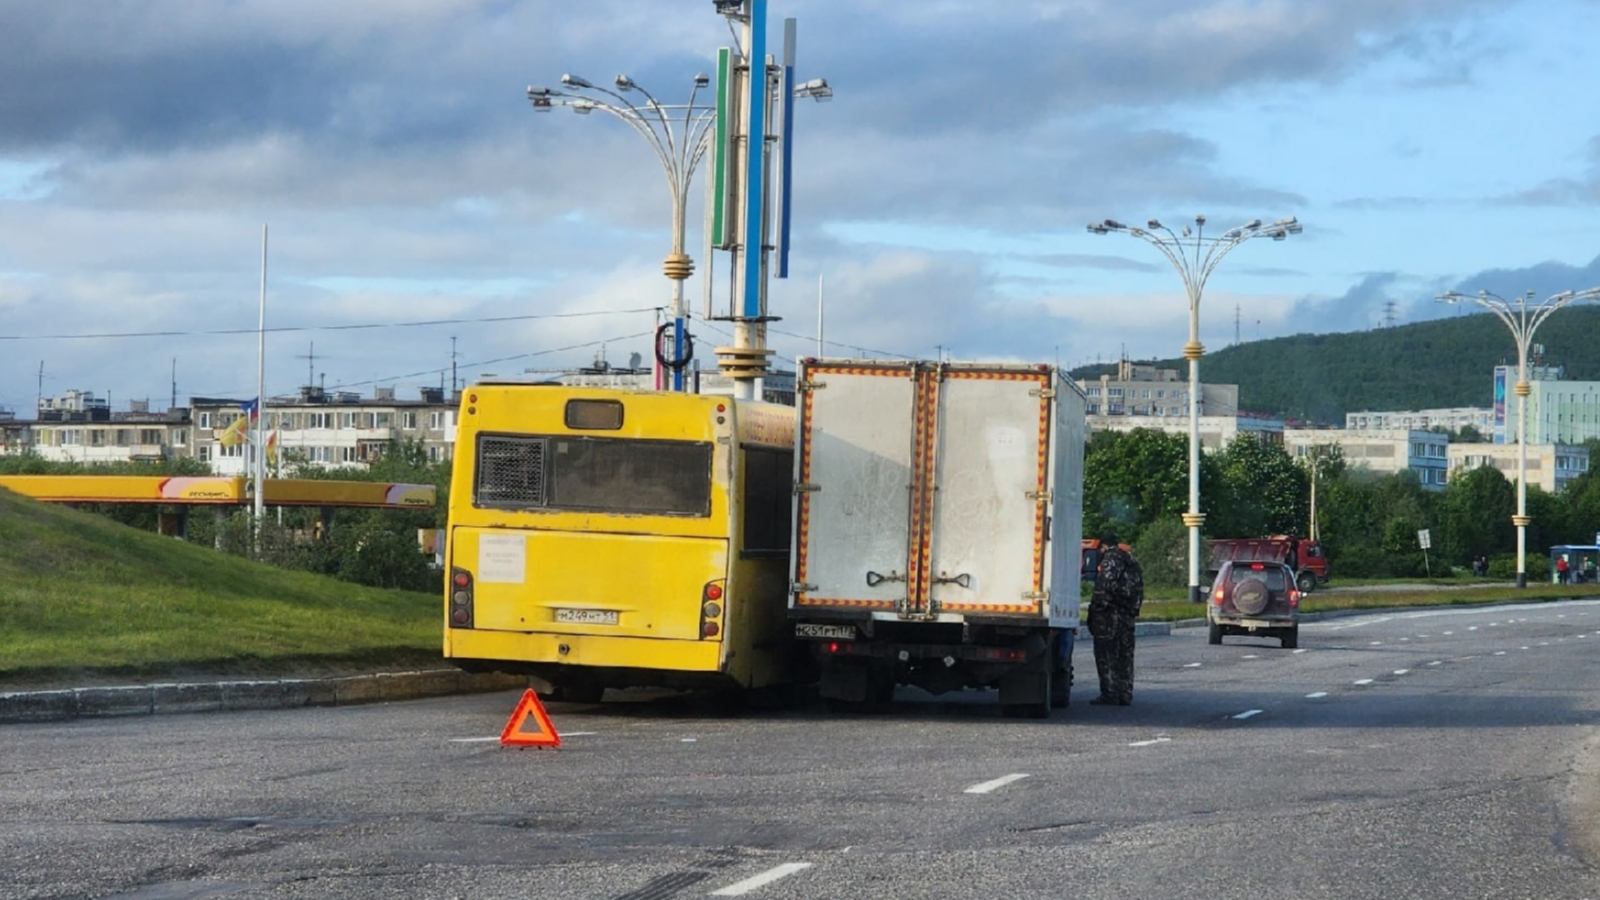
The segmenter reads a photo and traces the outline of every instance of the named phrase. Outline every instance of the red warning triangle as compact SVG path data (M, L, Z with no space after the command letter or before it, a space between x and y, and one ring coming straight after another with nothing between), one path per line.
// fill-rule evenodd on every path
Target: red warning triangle
M500 742L504 746L560 747L561 740L557 733L535 691L528 688L521 699L501 735Z

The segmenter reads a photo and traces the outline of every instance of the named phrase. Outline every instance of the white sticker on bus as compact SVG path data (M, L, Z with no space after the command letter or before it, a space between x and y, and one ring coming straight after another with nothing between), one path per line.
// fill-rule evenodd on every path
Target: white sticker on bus
M521 534L483 534L479 540L479 554L477 578L480 583L497 583L520 584L525 582L526 562L526 537Z

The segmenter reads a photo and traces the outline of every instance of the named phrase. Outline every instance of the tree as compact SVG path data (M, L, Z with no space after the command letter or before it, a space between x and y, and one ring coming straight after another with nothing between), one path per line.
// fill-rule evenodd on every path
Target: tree
M1090 436L1085 452L1084 505L1085 535L1095 535L1109 527L1117 530L1123 541L1132 542L1146 525L1164 517L1176 517L1186 509L1188 484L1187 437L1140 428L1127 432L1100 431Z
M1228 444L1217 459L1223 486L1221 505L1208 513L1208 532L1219 535L1242 536L1303 532L1308 521L1309 478L1305 470L1298 466L1281 444L1265 442L1252 435L1241 435Z
M1487 557L1507 551L1514 545L1514 527L1510 519L1515 507L1515 488L1498 469L1491 466L1481 466L1455 474L1438 500L1436 520L1440 528L1438 545L1441 555L1456 563L1464 563L1479 556Z

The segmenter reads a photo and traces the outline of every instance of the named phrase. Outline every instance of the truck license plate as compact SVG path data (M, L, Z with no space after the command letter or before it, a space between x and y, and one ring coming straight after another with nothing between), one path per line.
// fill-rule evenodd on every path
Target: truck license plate
M840 625L801 623L796 625L796 636L800 638L829 639L855 640L858 636L854 625Z
M619 623L619 611L609 610L577 609L569 608L556 608L554 621L564 623L614 625Z

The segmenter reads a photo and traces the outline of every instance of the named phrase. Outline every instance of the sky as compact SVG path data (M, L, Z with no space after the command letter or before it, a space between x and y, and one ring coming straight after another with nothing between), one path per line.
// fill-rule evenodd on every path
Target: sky
M1290 334L1365 330L1476 311L1434 301L1441 291L1549 294L1600 285L1600 60L1600 0L855 0L769 0L769 45L781 45L782 18L797 19L797 78L827 78L834 99L796 103L790 277L769 282L770 342L783 369L807 355L1081 363L1179 357L1190 327L1182 279L1153 246L1126 234L1091 235L1087 222L1160 220L1176 228L1204 214L1209 235L1255 219L1299 218L1301 235L1239 244L1215 267L1200 304L1200 337L1208 350ZM666 103L682 103L732 34L709 0L350 0L11 0L0 6L0 407L30 418L38 398L90 390L120 411L138 399L158 410L192 397L255 397L266 230L264 376L269 398L310 383L365 394L391 386L399 397L473 378L649 358L657 317L672 297L660 265L671 248L671 193L648 144L616 117L533 111L525 91L571 73L605 86L622 73ZM698 271L686 284L700 364L731 339L727 322L704 318L702 277L726 273L726 253L704 256L702 166L689 193L687 246Z

